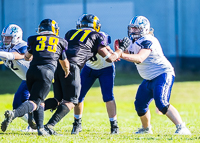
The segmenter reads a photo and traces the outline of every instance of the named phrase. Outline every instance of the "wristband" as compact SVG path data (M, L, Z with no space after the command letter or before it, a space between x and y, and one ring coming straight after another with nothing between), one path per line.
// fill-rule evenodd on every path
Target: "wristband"
M27 59L30 59L25 55L23 56Z
M123 50L119 48L120 51L123 52Z
M111 56L111 55L108 51L108 54L104 57L104 61L105 60Z
M119 58L119 54L116 52L112 53L115 54L117 56L117 60Z

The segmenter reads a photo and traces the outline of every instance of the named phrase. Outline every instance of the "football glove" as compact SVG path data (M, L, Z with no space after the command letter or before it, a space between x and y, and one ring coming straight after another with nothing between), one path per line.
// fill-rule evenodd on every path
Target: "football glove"
M123 40L118 39L116 40L115 40L114 44L115 50L122 49L120 50L124 51L129 47L130 43L130 41L128 37L124 37Z

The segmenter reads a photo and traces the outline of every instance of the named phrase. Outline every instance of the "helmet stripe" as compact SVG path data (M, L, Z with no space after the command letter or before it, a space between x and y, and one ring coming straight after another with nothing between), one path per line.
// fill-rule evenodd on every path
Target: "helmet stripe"
M95 31L99 32L100 30L100 26L98 25L97 24L98 19L99 20L97 16L95 16L93 22L93 27Z
M6 33L7 28L12 24L8 24L3 30L3 33Z
M136 20L138 17L139 16L135 16L132 21L131 23L134 24Z
M52 21L52 31L56 36L55 25L56 23L53 19Z

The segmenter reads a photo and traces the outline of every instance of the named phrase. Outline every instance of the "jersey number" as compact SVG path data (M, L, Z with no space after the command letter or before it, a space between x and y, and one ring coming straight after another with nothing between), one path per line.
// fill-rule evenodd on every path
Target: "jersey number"
M79 41L82 42L84 41L89 34L90 32L91 34L91 30L84 30L84 31L84 33L81 37ZM79 33L82 31L83 31L82 29L80 29L74 33L70 39L71 40L73 40L78 34Z
M47 44L49 44L47 48L47 51L55 53L57 49L57 46L59 39L55 37L50 37L48 41L49 43ZM37 38L37 42L38 40L40 44L36 46L36 51L44 51L45 49L46 43L45 43L47 39L47 37L45 36L38 36Z

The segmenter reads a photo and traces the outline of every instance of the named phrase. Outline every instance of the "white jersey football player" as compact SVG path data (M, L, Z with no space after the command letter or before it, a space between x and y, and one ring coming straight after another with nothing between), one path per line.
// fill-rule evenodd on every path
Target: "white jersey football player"
M28 100L29 98L29 92L26 83L26 73L29 67L29 61L25 61L24 59L24 55L27 50L27 44L26 42L22 40L22 30L18 25L14 24L8 24L3 30L1 34L2 40L2 45L0 48L0 58L4 63L4 65L13 71L22 81L16 93L15 94L13 102L13 109L15 109L24 102ZM24 121L28 122L28 118L26 114L25 116L21 117Z
M122 54L121 58L130 62L134 62L140 75L144 80L140 85L137 92L135 100L135 108L139 117L140 117L142 124L142 128L137 131L136 134L142 134L147 133L151 134L153 133L151 129L150 118L149 104L154 98L156 106L162 114L166 115L176 126L177 130L176 129L175 134L179 134L188 135L192 133L187 129L178 112L169 102L170 97L175 75L173 67L164 55L160 44L156 37L152 36L152 34L149 34L150 30L150 22L146 17L142 16L137 16L132 18L128 27L128 35L131 42L130 46L128 47L126 52Z
M81 123L81 119L83 111L83 102L86 95L88 91L92 86L94 82L98 79L100 84L103 100L106 104L108 114L110 122L111 128L111 134L116 134L119 132L118 129L117 120L116 109L116 105L113 92L115 73L115 66L113 62L110 63L106 61L106 59L101 56L97 53L95 57L93 57L93 59L87 61L81 72L81 90L79 98L79 103L75 106L74 111L74 119L73 128L71 134L77 134L82 130ZM111 39L109 35L104 32L100 32L103 36L105 45L109 45L111 43ZM110 49L110 52L113 53L113 49Z

